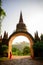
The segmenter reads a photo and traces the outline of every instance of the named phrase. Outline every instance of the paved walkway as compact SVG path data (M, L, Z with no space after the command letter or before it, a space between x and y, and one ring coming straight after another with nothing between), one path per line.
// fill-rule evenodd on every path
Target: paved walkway
M39 60L34 60L30 58L26 57L28 58L24 57L26 58L21 58L17 59L16 57L16 59L12 59L4 61L5 62L0 62L0 65L43 65L43 61Z

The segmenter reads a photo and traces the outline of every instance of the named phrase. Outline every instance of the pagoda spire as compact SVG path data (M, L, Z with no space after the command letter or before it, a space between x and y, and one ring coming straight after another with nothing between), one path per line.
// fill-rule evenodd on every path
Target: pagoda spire
M23 23L22 11L21 10L20 15L19 23Z

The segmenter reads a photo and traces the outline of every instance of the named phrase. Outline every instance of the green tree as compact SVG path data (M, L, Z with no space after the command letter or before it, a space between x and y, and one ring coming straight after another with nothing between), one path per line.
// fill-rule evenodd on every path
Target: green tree
M12 52L16 52L17 48L13 47L12 50Z
M18 49L14 47L12 49L12 54L15 55L22 55L21 51Z
M6 14L5 12L2 8L2 1L0 0L0 36L1 34L1 28L3 18L7 15Z
M29 55L30 53L30 49L27 45L23 50L23 55Z
M42 33L40 37L41 41L43 41L43 35Z
M35 32L35 37L34 38L35 42L40 41L39 34L38 36L38 31Z
M43 41L39 41L41 42L37 41L35 44L34 42L33 48L34 52L34 56L37 57L43 57Z
M0 50L1 48L0 52L0 56L7 56L8 52L8 46L6 45L0 45Z

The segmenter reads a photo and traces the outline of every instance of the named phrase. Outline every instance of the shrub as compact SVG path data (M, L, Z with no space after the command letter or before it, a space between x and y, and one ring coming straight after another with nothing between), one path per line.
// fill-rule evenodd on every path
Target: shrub
M21 51L18 49L14 47L12 49L12 54L15 55L22 55Z
M34 43L33 48L34 52L34 56L37 57L43 57L43 41L36 41L38 42Z
M0 56L4 56L4 57L8 55L8 46L6 45L1 45L1 46L0 50L1 48L0 55Z
M29 55L30 53L30 49L27 45L23 50L23 55Z

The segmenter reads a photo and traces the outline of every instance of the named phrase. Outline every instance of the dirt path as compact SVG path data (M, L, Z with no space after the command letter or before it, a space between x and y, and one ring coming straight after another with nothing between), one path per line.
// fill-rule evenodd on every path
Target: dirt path
M43 61L39 60L34 60L28 57L24 56L20 57L22 56L17 57L13 56L15 57L12 57L12 59L4 61L5 62L0 62L0 65L43 65Z
M18 59L29 58L31 59L31 56L12 56L11 60L12 59Z

